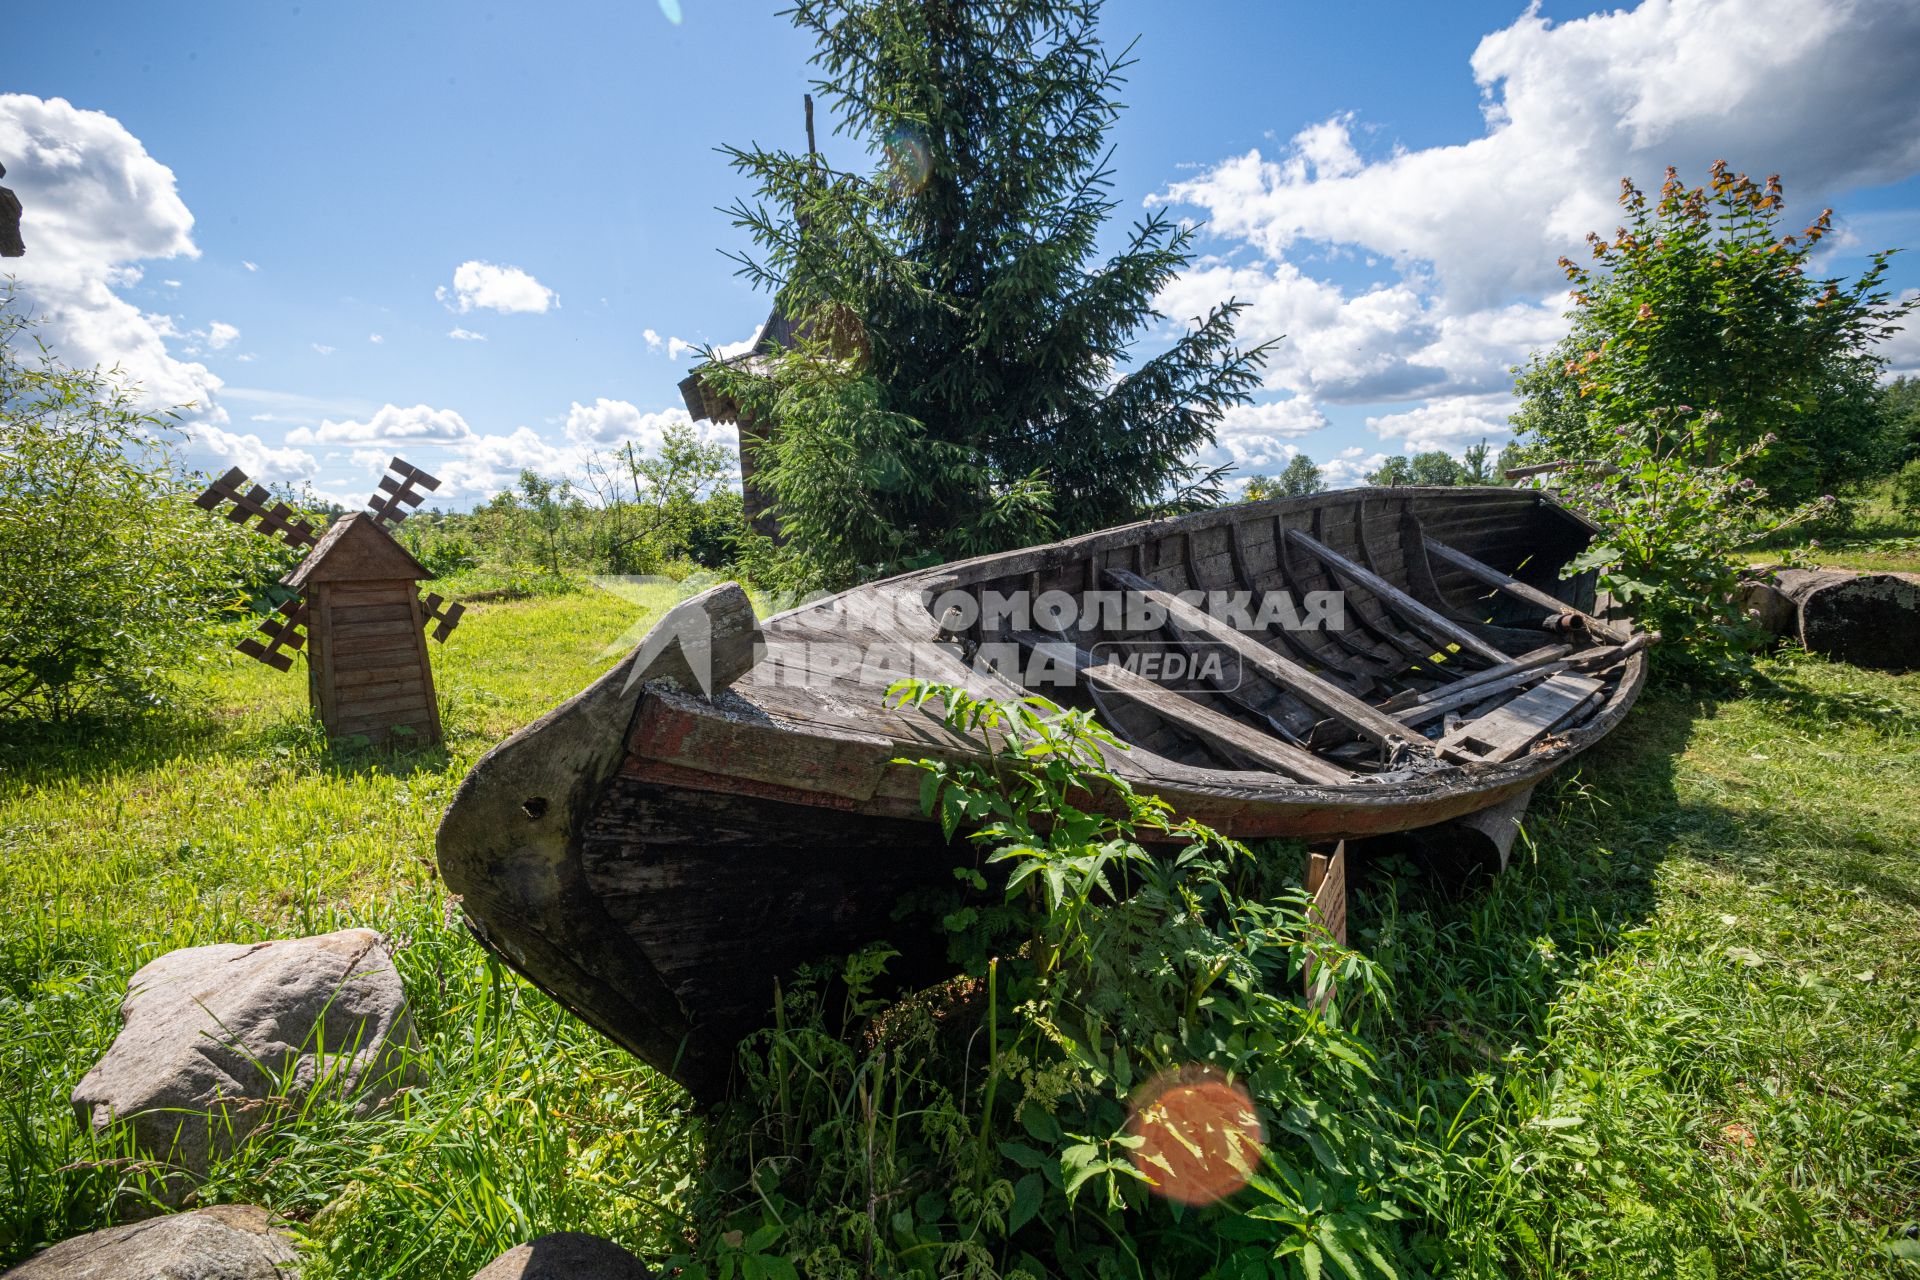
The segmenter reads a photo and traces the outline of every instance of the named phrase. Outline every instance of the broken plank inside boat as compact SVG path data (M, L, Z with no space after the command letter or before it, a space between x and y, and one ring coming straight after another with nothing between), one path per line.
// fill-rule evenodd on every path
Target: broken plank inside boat
M902 905L976 857L920 811L920 771L897 760L978 758L995 747L946 725L935 706L890 711L885 690L906 675L1006 700L1033 694L1093 711L1126 745L1109 764L1128 783L1233 838L1295 837L1318 843L1438 828L1505 830L1535 784L1620 723L1645 680L1648 637L1595 598L1592 578L1559 576L1595 530L1545 495L1528 489L1362 489L1218 509L914 572L758 621L740 588L728 583L679 604L603 679L489 752L462 785L439 830L439 865L481 941L589 1023L709 1099L725 1092L737 1039L766 1021L776 981L796 966L885 939L912 957L938 951L937 925L902 914Z

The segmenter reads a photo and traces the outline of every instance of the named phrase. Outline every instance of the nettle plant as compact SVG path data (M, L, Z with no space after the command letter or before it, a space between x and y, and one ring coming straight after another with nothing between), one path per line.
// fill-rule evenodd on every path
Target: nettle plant
M1125 748L1087 714L1035 698L1004 705L949 687L907 681L892 692L905 707L938 700L949 723L1003 744L986 763L920 761L926 809L983 852L942 906L954 977L905 999L877 996L892 951L872 949L807 976L780 995L775 1024L743 1047L746 1088L709 1131L710 1168L694 1203L699 1245L678 1263L690 1277L820 1277L1391 1276L1418 1269L1411 1251L1412 1124L1390 1106L1356 1022L1384 1011L1385 981L1365 958L1335 947L1279 869L1299 867L1297 846L1254 853L1135 791L1105 765L1101 752ZM1338 991L1338 1012L1303 994L1309 943Z
M1642 626L1661 632L1666 642L1656 652L1656 666L1687 679L1713 681L1745 678L1763 635L1746 615L1740 600L1740 552L1783 530L1824 516L1836 506L1832 494L1782 509L1750 474L1776 440L1771 434L1731 451L1722 447L1716 413L1683 405L1651 413L1641 425L1615 427L1612 446L1602 457L1573 464L1561 473L1561 498L1601 527L1604 533L1562 570L1566 577L1597 569L1601 587L1631 609Z

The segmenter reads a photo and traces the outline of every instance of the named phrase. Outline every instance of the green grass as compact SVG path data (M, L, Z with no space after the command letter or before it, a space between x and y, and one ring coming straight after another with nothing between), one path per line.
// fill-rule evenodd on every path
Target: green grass
M1462 1180L1440 1199L1457 1264L1476 1274L1643 1276L1901 1274L1893 1257L1920 1258L1920 1036L1914 1024L1920 985L1920 875L1920 677L1894 679L1805 659L1772 665L1773 688L1719 705L1652 699L1533 810L1519 867L1475 892L1376 879L1358 941L1397 973L1400 1020L1388 1060L1442 1112L1473 1128Z
M1655 698L1537 802L1513 871L1463 887L1395 865L1370 868L1355 891L1355 939L1395 978L1395 1017L1377 1036L1385 1067L1404 1094L1425 1103L1420 1135L1434 1154L1413 1180L1414 1194L1441 1236L1436 1269L1489 1276L1915 1275L1895 1254L1920 1252L1920 1044L1913 1025L1920 978L1920 677L1885 677L1805 659L1771 663L1763 692L1719 704ZM449 792L483 749L604 669L606 645L658 604L590 592L476 606L438 659L448 744L407 754L329 753L307 724L303 681L240 659L215 659L193 677L198 707L133 729L0 739L0 1264L115 1217L144 1174L128 1153L78 1130L65 1099L117 1030L117 1005L130 972L167 948L369 925L389 932L421 1028L423 1081L382 1116L359 1120L327 1101L280 1120L218 1169L203 1198L263 1202L306 1224L316 1276L466 1277L496 1253L542 1230L595 1230L656 1258L673 1248L701 1136L677 1089L615 1050L488 959L464 934L432 869L432 834Z
M1845 517L1822 528L1804 528L1788 531L1777 540L1764 545L1776 552L1798 547L1815 566L1882 572L1920 572L1920 513L1903 510L1896 504L1894 479L1890 477L1865 486L1845 499ZM1767 564L1779 559L1763 549L1742 556L1752 564Z
M223 654L187 681L201 705L131 730L86 730L0 744L0 1264L111 1218L117 1189L143 1181L142 1169L78 1131L64 1099L118 1030L117 1005L130 972L166 949L303 934L362 924L388 932L420 1025L425 1083L380 1120L358 1122L335 1106L283 1123L220 1170L205 1199L254 1199L313 1222L324 1245L329 1225L348 1226L330 1254L345 1275L463 1275L538 1230L577 1224L658 1251L672 1225L673 1183L690 1162L691 1131L677 1089L616 1051L489 961L458 925L433 869L432 836L450 792L484 749L605 669L604 648L645 615L641 605L594 591L523 604L476 604L436 659L447 745L401 753L329 752L306 720L304 679Z

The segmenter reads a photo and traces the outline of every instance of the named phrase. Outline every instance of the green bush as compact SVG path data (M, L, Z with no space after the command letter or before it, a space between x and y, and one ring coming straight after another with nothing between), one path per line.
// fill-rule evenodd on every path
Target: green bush
M1892 489L1893 505L1901 514L1910 517L1920 517L1920 458L1907 463L1894 477Z
M716 1116L707 1147L715 1156L695 1206L699 1243L680 1263L689 1277L886 1277L1394 1275L1412 1269L1404 1250L1409 1124L1388 1105L1353 1020L1383 1008L1385 983L1366 959L1335 947L1308 917L1306 894L1277 875L1297 846L1259 856L1193 822L1175 822L1165 802L1135 793L1103 765L1099 751L1120 745L1087 715L1033 699L1006 706L912 681L895 688L907 706L940 698L954 727L1005 735L1005 751L989 764L924 762L923 801L950 834L965 828L1005 887L996 895L979 868L958 869L962 889L943 920L958 975L945 985L898 1003L874 995L891 951L870 949L785 991L773 1026L745 1046L743 1099ZM1337 1014L1302 993L1309 944L1316 943L1339 996ZM1111 798L1117 817L1080 808L1089 792Z
M1661 632L1665 642L1654 651L1655 670L1710 683L1744 680L1762 635L1742 610L1737 552L1835 510L1831 495L1783 512L1771 505L1771 496L1746 474L1775 441L1769 436L1713 461L1717 429L1713 412L1654 412L1643 425L1616 428L1613 444L1600 459L1587 461L1563 473L1561 497L1602 527L1603 533L1562 571L1568 576L1597 569L1601 587L1629 607L1642 627Z
M184 473L173 450L181 438L171 416L141 411L136 389L113 371L70 368L42 344L30 315L10 291L0 299L0 714L63 720L83 711L151 704L160 698L183 660L237 620L251 620L242 602L242 586L263 581L277 568L275 544L237 531L190 504L200 482Z
M1719 413L1702 436L1709 462L1775 437L1765 454L1748 454L1749 473L1781 503L1794 503L1892 469L1905 442L1874 381L1886 361L1873 350L1915 306L1914 300L1891 301L1884 283L1891 253L1872 254L1869 268L1853 282L1811 276L1817 245L1831 232L1832 210L1825 210L1795 234L1783 227L1784 193L1777 175L1761 184L1716 162L1708 186L1687 189L1671 168L1654 200L1624 179L1620 197L1625 223L1612 238L1591 234L1592 268L1561 258L1575 303L1568 337L1520 371L1516 386L1524 401L1513 420L1530 452L1544 459L1592 459L1608 448L1612 431L1682 405Z

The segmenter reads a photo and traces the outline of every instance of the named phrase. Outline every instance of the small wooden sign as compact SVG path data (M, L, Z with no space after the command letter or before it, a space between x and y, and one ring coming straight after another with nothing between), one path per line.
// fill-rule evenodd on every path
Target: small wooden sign
M1310 852L1306 870L1306 887L1312 896L1308 918L1326 930L1332 941L1344 948L1347 942L1347 880L1344 842L1340 842L1331 855ZM1304 974L1306 994L1315 1007L1324 1012L1332 1007L1336 991L1330 976L1322 986L1319 971L1322 966L1319 950L1312 941L1307 944L1308 958Z

